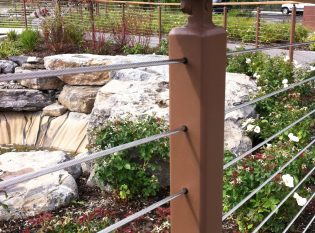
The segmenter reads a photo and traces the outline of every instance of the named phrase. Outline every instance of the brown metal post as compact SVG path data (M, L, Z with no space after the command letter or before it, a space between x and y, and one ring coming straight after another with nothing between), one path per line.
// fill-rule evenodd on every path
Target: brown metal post
M99 3L96 3L96 15L99 15L100 14L100 10Z
M26 0L23 0L23 11L24 19L24 23L26 30L28 27L28 22L26 12Z
M226 31L227 29L227 22L228 10L226 6L224 6L224 16L223 21L224 19L223 24L223 26Z
M294 3L292 10L291 24L290 37L290 43L291 45L294 44L295 40L295 36L296 22L296 6ZM289 50L289 54L290 62L293 62L294 54L294 46L291 46Z
M256 10L256 38L255 47L258 48L259 46L260 29L260 19L261 21L260 12L260 7L258 6Z
M162 11L161 6L158 6L158 26L159 40L159 44L161 44L162 38Z
M124 2L122 5L122 22L124 26L125 24L125 10L126 6Z
M96 41L95 30L94 13L94 7L93 0L90 0L89 2L89 6L90 20L92 32L93 47L95 48L96 44L95 45Z
M79 4L80 17L83 24L83 9L82 5L84 4L82 0Z
M224 130L224 101L226 57L226 33L223 28L215 27L212 21L211 11L212 0L182 0L182 10L190 15L188 23L185 27L173 29L169 36L170 43L169 54L171 59L186 57L188 62L186 65L170 66L170 124L172 129L185 124L188 128L188 132L184 135L171 136L171 194L185 187L188 189L188 194L184 197L179 198L171 203L171 232L176 233L222 233L222 209Z

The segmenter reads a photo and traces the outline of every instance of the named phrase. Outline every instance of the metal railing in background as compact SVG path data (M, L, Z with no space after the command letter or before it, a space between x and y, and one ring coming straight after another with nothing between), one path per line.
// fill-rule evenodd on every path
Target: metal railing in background
M315 77L310 78L227 110L224 113L224 105L226 56L263 50L264 48L226 53L226 42L227 36L224 29L210 26L211 19L207 0L197 0L183 5L184 11L191 14L187 27L174 29L169 36L170 44L169 48L170 60L151 61L138 63L92 67L82 67L63 70L45 71L23 74L13 74L1 75L1 79L6 81L33 78L42 78L59 75L102 71L160 65L170 65L170 126L173 130L102 151L80 158L61 163L44 169L5 180L0 182L0 189L4 189L10 186L84 162L107 156L113 153L166 137L170 137L171 158L171 191L172 195L128 217L105 229L100 232L109 232L121 226L166 203L171 201L171 212L172 232L177 233L213 232L218 233L222 231L222 222L248 201L276 176L293 162L304 152L313 146L315 139L307 145L239 203L222 216L222 195L223 171L231 167L256 150L315 113L313 110L241 155L223 165L224 132L224 115L241 108L258 102L314 80ZM258 232L263 226L280 208L290 197L315 171L315 166L286 196L252 232ZM93 28L98 28L96 17L108 8L102 8L101 3L108 4L110 2L98 1L97 4L87 5L90 10L93 5L92 10L82 14L82 18L91 17ZM120 4L119 9L122 19L126 19L126 2L118 2L114 4ZM68 5L67 12L77 12L81 15L81 10ZM305 209L300 209L289 225L293 223ZM291 41L289 45L281 45L287 47L302 46ZM160 6L157 2L143 5L145 7ZM261 22L258 13L256 24L260 26ZM305 231L309 228L314 220L313 218L304 230ZM168 4L167 7L179 6L176 4ZM129 2L130 7L139 3ZM314 196L314 193L307 202L311 201ZM81 5L83 12L86 5ZM257 6L253 2L250 6ZM223 10L227 15L227 9Z
M100 0L80 1L74 2L61 0L57 2L62 13L64 20L79 25L92 34L92 41L97 40L97 33L109 33L116 31L123 30L122 27L131 34L147 37L153 36L158 38L159 44L165 36L169 33L172 28L184 25L187 21L187 16L180 13L179 3L162 3ZM281 4L294 3L293 1L268 1L264 2L238 2L214 3L213 23L222 26L227 30L229 39L238 42L245 42L254 43L256 48L263 44L293 42L302 39L299 37L295 38L296 27L302 23L297 23L296 11L292 10L292 16L269 16L262 15L262 11L269 6L276 6L280 13L281 8ZM0 7L9 9L0 12L0 27L19 28L28 27L32 26L37 28L42 20L36 18L36 14L40 17L41 12L46 17L53 13L55 6L52 1L47 1L41 0L31 3L29 3L24 0L19 1L15 0L10 1L4 0L0 0ZM282 18L276 20L271 17ZM291 48L290 54L294 51ZM277 27L273 26L277 23Z

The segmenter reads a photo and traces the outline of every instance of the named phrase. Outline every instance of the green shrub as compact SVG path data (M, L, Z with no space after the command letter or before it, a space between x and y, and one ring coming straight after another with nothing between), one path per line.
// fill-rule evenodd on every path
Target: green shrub
M16 31L14 30L10 30L7 34L8 40L11 41L16 41L18 39L18 35Z
M169 48L168 41L167 39L163 39L161 42L160 46L158 47L157 54L162 55L168 55L168 50Z
M271 141L267 146L258 149L253 155L249 155L235 166L226 170L224 177L224 212L228 211L248 195L295 155L312 140L315 125L314 118L309 117ZM265 140L308 113L314 106L313 88L312 83L306 83L301 86L256 103L256 112L260 115L255 119L247 119L243 124L244 129L256 144ZM256 78L259 92L254 98L261 96L307 78L314 76L315 72L303 68L296 62L292 64L283 56L270 58L269 56L258 53L235 56L230 58L228 68L234 72L243 72ZM304 177L315 164L314 156L314 150L308 150L251 199L235 212L234 216L241 232L249 232L262 221L291 190L283 184L281 177L285 174L293 176L295 185ZM262 232L282 232L285 227L294 216L299 208L295 199L291 197L280 210L280 215L275 215L265 225ZM296 192L301 196L306 198L310 196L310 185L315 182L312 177ZM225 163L234 158L233 154L225 153Z
M147 49L143 47L142 44L138 43L136 43L136 44L132 46L128 45L125 45L123 48L123 53L126 54L144 54L146 50Z
M168 139L161 139L161 140L142 145L135 148L118 152L107 158L98 160L95 177L98 181L110 185L114 190L119 195L121 199L143 197L145 198L156 195L160 188L160 186L157 178L154 174L162 169L160 164L164 161L167 162L169 158L169 150ZM100 147L102 149L107 149L129 142L147 137L156 134L160 133L168 129L167 125L163 120L152 117L148 117L144 119L139 119L134 121L129 119L125 120L120 119L107 123L104 128L98 133L96 142Z
M307 41L315 41L315 33L313 33L310 35L309 36L307 39ZM315 43L311 44L310 43L309 48L310 50L315 51Z
M24 30L21 34L19 40L23 49L27 51L33 51L36 47L38 44L40 40L40 36L38 32L30 29L26 29L28 30Z
M19 55L23 53L23 50L20 45L19 41L12 41L6 40L4 41L0 41L0 58L6 58L10 56L12 56Z
M75 25L71 23L68 23L64 24L64 29L65 37L67 37L67 41L77 46L77 47L81 46L82 43L84 38L84 32L83 28L77 25Z

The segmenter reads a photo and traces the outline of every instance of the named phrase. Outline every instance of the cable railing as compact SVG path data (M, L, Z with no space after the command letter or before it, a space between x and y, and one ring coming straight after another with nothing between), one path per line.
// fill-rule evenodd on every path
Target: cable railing
M0 190L6 190L7 188L54 172L100 158L105 158L110 155L115 156L115 153L158 140L163 138L170 137L177 134L187 132L188 128L184 126L179 127L179 128L137 140L91 154L87 155L54 165L43 168L37 171L28 173L0 181ZM26 74L9 74L1 75L0 80L3 81L7 81L38 78L44 78L68 74L87 73L93 72L108 71L152 66L156 66L178 64L183 64L187 63L187 59L183 58L184 59L175 59L154 61L123 64L117 64L105 66L87 67L80 67L67 69L39 71ZM120 221L100 231L101 233L110 232L132 221L169 202L179 197L188 193L187 189L183 187L180 191L169 196Z
M283 233L286 233L298 218L302 213L305 209L307 206L308 208L308 206L315 196L315 193L313 193L309 199L305 204L299 211L292 220L283 231Z
M40 170L4 180L0 182L0 190L50 173L89 161L101 158L105 158L120 151L132 148L147 143L164 138L187 132L188 127L182 126L173 130L131 142L78 158L55 165L44 168ZM143 62L123 64L116 64L103 66L81 67L57 70L50 70L19 74L6 74L0 76L0 81L7 81L50 77L81 73L85 73L126 69L154 66L183 64L194 65L194 61L190 64L185 57L180 59L171 59ZM267 179L231 209L221 217L223 221L232 215L285 169L298 159L301 155L312 147L315 143L314 139L283 165ZM111 232L145 214L175 199L188 193L188 190L185 185L179 185L180 188L176 187L176 191L171 195L158 202L153 204L134 214L100 231L102 233ZM223 165L223 170L226 170L240 161L281 134L287 131L315 113L315 109L295 121L246 152ZM293 84L287 87L257 98L226 110L224 114L227 114L258 102L285 92L308 82L315 80L315 76ZM269 214L252 232L257 233L264 225L281 207L300 186L313 174L315 167L311 170ZM315 43L315 41L302 43L292 43L284 45L251 49L229 52L223 55L235 55L260 51L277 48L284 48L307 45ZM286 232L314 198L314 193L299 211L283 232ZM195 135L203 135L204 131L200 134L196 133L189 139L188 143L193 143ZM185 83L177 84L176 88L187 83L187 80L177 80L176 81ZM314 220L314 217L303 231L306 232ZM185 91L184 94L178 95L180 100L188 95ZM178 79L180 75L184 76L191 73L187 72L179 72ZM186 109L186 102L184 101L179 104ZM192 108L196 106L194 102L188 106ZM203 167L202 162L198 161L200 166ZM180 111L181 116L186 114ZM187 124L189 127L194 124ZM203 194L199 193L199 198ZM188 159L181 157L182 160ZM195 182L198 183L206 184L201 182ZM195 118L203 118L199 116ZM191 154L197 153L195 151ZM186 122L181 123L186 124Z
M257 227L251 232L253 233L257 233L270 218L277 212L280 208L291 196L304 182L304 181L312 175L315 169L315 167L313 167L308 173L286 196L274 209Z
M8 81L29 79L44 78L54 77L55 76L68 75L80 73L84 73L99 72L119 70L125 69L138 68L150 66L156 66L176 64L185 64L187 61L187 59L183 58L181 59L159 60L144 62L133 63L123 64L118 64L99 66L80 67L63 69L49 70L39 71L27 73L21 73L5 74L0 76L2 81Z

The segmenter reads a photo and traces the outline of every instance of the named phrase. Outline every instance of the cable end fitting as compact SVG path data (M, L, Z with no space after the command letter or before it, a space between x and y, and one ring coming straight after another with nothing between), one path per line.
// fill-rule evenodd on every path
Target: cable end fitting
M184 132L188 132L188 127L185 125L184 124L181 128L182 131Z

